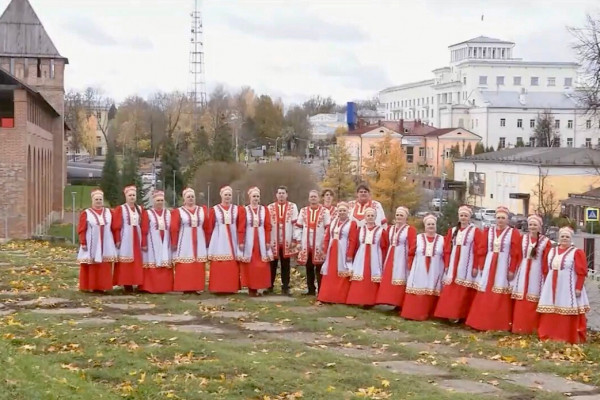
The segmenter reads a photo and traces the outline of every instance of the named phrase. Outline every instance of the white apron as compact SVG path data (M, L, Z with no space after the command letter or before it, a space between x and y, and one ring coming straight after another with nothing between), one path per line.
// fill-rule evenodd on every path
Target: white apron
M385 266L389 257L393 256L392 285L406 285L408 265L408 239L409 225L407 223L398 229L395 224L390 227L388 235L390 246L388 249L384 266Z
M251 206L245 206L246 214L246 225L244 250L238 258L241 263L250 263L252 256L254 246L258 245L261 257L261 261L266 262L271 261L273 258L271 247L267 245L266 240L265 224L266 208L265 206L259 205L256 213ZM256 229L258 232L258 244L255 244L254 242Z
M205 207L197 206L192 213L183 207L180 207L172 212L178 212L180 217L180 226L177 244L175 251L173 252L172 259L174 263L182 263L207 262L207 250L205 233L203 227L206 216ZM193 232L194 228L197 232L197 243L193 244ZM194 257L194 244L196 247L196 257Z
M369 245L371 247L370 256L371 282L381 282L383 262L383 256L380 242L385 229L379 225L370 230L365 226L359 229L359 230L359 247L352 265L352 273L351 280L356 281L362 281L364 277L364 272L366 261L366 250Z
M443 280L443 285L448 285L454 282L459 285L472 288L476 288L476 278L472 278L472 273L474 261L474 256L475 236L478 228L471 224L461 231L459 230L452 244L452 249L449 262L449 266ZM460 246L460 254L457 267L456 276L454 276L454 267L458 246ZM452 234L459 228L454 227Z
M237 225L238 206L231 204L227 211L220 205L213 206L213 210L215 214L215 223L208 250L208 259L212 261L226 261L237 260L238 256Z
M425 234L424 233L417 235L417 245L416 252L410 272L408 276L406 288L406 293L418 295L430 295L439 296L442 288L442 278L444 270L444 237L437 234L432 242L428 241ZM429 270L427 270L426 261L426 257L430 257L430 263Z
M488 282L494 253L498 253L498 258L495 276L492 289L492 293L505 294L511 294L511 289L507 275L511 259L510 252L512 228L506 227L499 237L496 236L496 226L489 228L487 239L487 253L482 274L477 281L476 288L479 291L485 292Z
M525 296L528 301L536 302L539 300L543 279L542 262L544 250L550 243L548 238L539 234L536 250L536 256L532 258L531 253L534 245L530 239L530 234L525 234L522 239L522 250L523 258L518 269L515 277L513 281L512 298L518 300L522 300ZM530 260L531 264L529 271L528 287L525 289L525 282L527 279L527 265ZM523 295L526 291L526 296Z
M340 224L338 219L335 217L330 226L329 236L330 234L328 249L325 249L326 253L326 257L321 269L321 274L324 276L328 274L329 264L333 258L337 258L337 263L338 269L337 274L341 277L347 277L351 275L352 265L346 261L349 241L349 235L352 221L349 219ZM332 254L332 246L335 240L337 243L337 254Z
M121 240L121 244L118 250L118 261L123 263L134 262L134 231L137 231L138 237L138 241L137 245L141 246L142 237L141 226L142 208L136 205L133 211L132 209L125 204L121 205L122 217Z
M85 210L87 224L86 237L87 248L84 251L80 245L76 262L83 264L89 264L107 262L113 262L117 260L117 253L111 229L112 215L109 209L103 207L101 215L96 214L93 210L89 209ZM104 226L103 233L103 237L101 237L101 226Z
M146 210L149 222L149 229L147 235L147 251L142 251L143 259L143 266L146 268L167 267L171 267L171 247L170 236L171 214L167 209L163 209L161 216L153 209ZM164 237L161 240L161 231Z

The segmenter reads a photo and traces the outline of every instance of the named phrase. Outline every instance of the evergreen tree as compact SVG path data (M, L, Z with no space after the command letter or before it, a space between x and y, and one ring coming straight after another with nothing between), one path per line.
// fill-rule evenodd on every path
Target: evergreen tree
M493 152L495 151L493 146L490 145L486 150L486 152Z
M455 144L455 145L451 147L450 153L452 158L457 158L461 156L460 152L460 148L458 144Z
M130 151L125 154L121 176L121 181L124 186L131 185L135 185L137 190L137 203L145 206L147 202L146 196L148 191L144 187L139 171L139 159L137 155L134 151ZM121 199L124 203L124 195L121 190Z
M167 136L163 143L161 155L161 165L162 163L161 178L165 191L169 190L171 194L175 191L179 195L182 191L185 184L184 177L182 176L178 152L171 137ZM172 201L172 197L168 197L166 201ZM176 206L173 203L172 206Z
M468 157L473 155L473 150L471 144L470 142L465 149L464 157Z
M515 147L525 147L525 145L522 139L522 138L518 137L516 142Z
M221 117L215 129L214 137L211 154L214 161L233 162L234 160L232 149L231 130L228 124L223 117Z
M341 137L337 139L337 144L331 152L330 161L326 171L325 176L321 184L323 188L332 189L338 201L345 201L351 199L354 193L355 187L355 183L353 177L356 173L354 166L352 165L350 153L349 153L344 139Z
M102 177L100 183L100 187L104 193L104 197L111 207L115 207L120 204L121 194L121 187L119 178L119 174L115 152L114 144L108 144L107 152L102 171Z
M556 127L554 118L550 110L544 110L544 112L538 115L535 125L532 142L535 147L559 147L560 141L560 136Z
M486 150L481 142L478 142L475 147L474 152L475 155L479 154L487 152L486 151Z
M458 209L460 205L457 201L451 200L446 204L441 207L441 215L438 219L437 224L437 230L439 234L444 235L447 233L448 229L457 225L458 221Z

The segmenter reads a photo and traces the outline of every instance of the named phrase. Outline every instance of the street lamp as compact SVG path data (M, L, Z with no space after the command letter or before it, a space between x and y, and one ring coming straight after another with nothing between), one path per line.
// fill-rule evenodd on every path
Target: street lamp
M72 191L71 193L72 197L72 244L75 244L75 199L77 192Z

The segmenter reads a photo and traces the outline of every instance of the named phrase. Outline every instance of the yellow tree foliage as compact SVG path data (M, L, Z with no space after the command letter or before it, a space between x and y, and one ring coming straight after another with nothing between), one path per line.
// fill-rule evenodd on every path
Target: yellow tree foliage
M354 177L356 172L352 162L350 154L343 138L338 138L337 143L330 156L330 163L326 170L325 176L321 184L321 188L327 188L333 190L337 200L342 201L351 199L354 193L355 185Z
M335 129L334 133L336 138L337 137L342 136L348 132L348 131L347 127L343 126L339 126Z
M365 160L365 171L367 176L367 180L371 188L372 197L380 202L388 216L394 215L395 208L399 206L404 206L412 209L418 204L419 198L415 185L407 179L407 170L405 160L405 154L398 142L392 141L391 136L387 135L384 139L375 146L373 157L369 158Z
M94 115L87 117L86 111L84 109L80 109L77 113L77 124L76 128L79 134L80 139L81 143L90 155L95 155L95 150L97 145L97 141L96 137L98 122Z

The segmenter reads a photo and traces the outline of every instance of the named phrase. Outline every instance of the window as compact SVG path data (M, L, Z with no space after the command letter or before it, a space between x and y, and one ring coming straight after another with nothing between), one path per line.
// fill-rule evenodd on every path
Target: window
M479 79L479 84L482 85L487 85L487 76L480 76Z
M530 119L530 128L534 128L535 126L535 119Z
M547 86L556 86L556 78L554 77L548 77L547 82Z
M523 138L521 137L517 137L516 140L516 146L519 147L524 147L524 145Z
M376 150L375 152L375 148L372 144L370 147L370 156L373 157L374 157Z
M585 141L585 146L586 148L590 148L592 147L591 142L591 138L586 138Z
M591 129L591 120L586 120L586 129Z
M505 118L501 118L500 121L500 127L504 127L506 126L506 122Z
M572 85L572 81L573 79L569 77L570 78L565 78L564 81L564 86L567 87L571 87Z
M467 82L467 78L465 77L463 77L463 84L467 85L466 84Z
M423 147L419 147L419 157L423 158L424 156L425 158L425 148Z
M573 147L573 138L567 138L567 147Z
M53 59L51 59L50 62L50 79L54 79L55 77L55 64Z
M535 147L535 137L530 137L529 142L529 147Z
M500 149L505 148L506 140L506 138L504 137L500 137L499 140L498 149Z
M570 129L574 128L573 127L573 120L568 120L567 124L567 128Z
M513 78L513 85L516 86L521 86L521 78L520 76L516 76L514 77Z
M531 77L531 86L538 86L539 84L539 77Z
M97 136L96 139L97 139L97 143L101 143L101 136Z
M39 57L37 60L37 77L40 78L42 77L41 60Z
M556 119L558 120L555 120L555 128L558 129L560 128L560 120Z
M504 76L497 76L496 79L496 85L504 85Z
M445 149L445 150L443 154L444 158L451 158L452 154L452 153L451 149Z
M413 163L414 153L414 147L410 146L409 145L406 149L406 157L407 163Z
M460 118L458 122L458 126L462 128L464 128L464 119L462 118Z
M517 128L522 128L523 126L523 120L521 119L517 119Z

